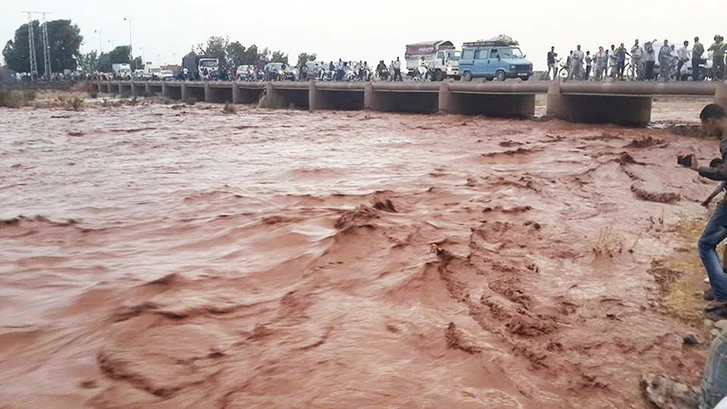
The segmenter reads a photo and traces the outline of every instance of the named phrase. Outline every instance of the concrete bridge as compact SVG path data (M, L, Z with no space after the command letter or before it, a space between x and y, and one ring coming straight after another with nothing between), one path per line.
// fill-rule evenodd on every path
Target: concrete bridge
M433 82L372 82L362 83L328 82L159 82L109 81L95 83L99 93L128 93L135 96L148 95L160 95L173 100L193 99L215 103L251 104L258 102L263 94L288 106L311 110L369 110L385 112L428 113L443 112L447 113L499 117L533 117L535 110L535 95L547 93L547 115L573 122L592 123L611 123L634 126L642 126L650 122L653 97L713 97L715 102L727 107L727 84L701 82L645 83L623 82L495 82L489 83Z

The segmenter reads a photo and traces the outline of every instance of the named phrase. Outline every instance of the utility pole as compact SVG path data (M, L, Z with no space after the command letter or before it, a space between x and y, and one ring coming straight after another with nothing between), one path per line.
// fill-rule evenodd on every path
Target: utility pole
M33 27L32 12L25 11L23 12L28 14L28 19L29 41L29 49L30 71L31 79L36 79L38 71L37 68L37 63L35 50L34 29Z
M129 44L132 63L134 63L134 68L132 69L136 70L136 67L133 55L133 51L132 30L132 17L130 16L124 16L124 20L129 22L129 30L130 44Z
M42 16L42 34L44 53L44 58L45 76L47 81L51 80L52 71L50 55L50 46L48 38L48 32L47 27L46 14L51 14L46 12L39 12Z
M103 53L102 48L102 29L101 31L100 29L93 32L98 33L99 37L99 55Z
M34 33L32 14L41 14L42 16L41 36L43 45L44 69L44 75L46 79L50 81L52 72L50 58L50 48L47 29L46 14L50 14L49 12L27 11L23 12L28 14L29 24L29 41L31 76L33 77L37 77L38 71L35 46Z

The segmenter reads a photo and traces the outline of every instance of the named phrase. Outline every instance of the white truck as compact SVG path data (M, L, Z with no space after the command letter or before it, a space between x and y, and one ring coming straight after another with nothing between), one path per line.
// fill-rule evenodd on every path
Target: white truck
M406 50L405 57L408 76L414 77L418 75L418 70L422 59L430 71L432 80L437 81L441 81L447 78L451 78L459 80L460 76L459 71L459 61L461 54L451 41L439 40L406 45Z
M130 64L126 63L112 63L112 69L114 76L123 79L127 79L131 78L131 73L132 73L131 69Z

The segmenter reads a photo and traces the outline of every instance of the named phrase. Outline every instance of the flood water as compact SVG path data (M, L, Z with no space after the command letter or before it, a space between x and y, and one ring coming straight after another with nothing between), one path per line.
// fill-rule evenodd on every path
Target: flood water
M104 408L646 408L637 382L643 373L669 374L696 385L703 369L706 347L684 348L681 337L699 330L658 311L659 288L648 271L652 261L678 250L695 251L669 228L683 216L702 217L709 213L697 204L715 187L676 165L676 154L694 152L705 159L716 155L718 141L679 136L664 130L568 124L560 121L521 121L452 116L241 109L237 114L222 114L220 106L200 104L190 107L155 105L71 111L51 109L0 110L0 401L12 408L100 407ZM661 105L655 119L694 121L702 103ZM628 145L646 136L658 141L643 147ZM678 195L667 203L657 201L664 192Z

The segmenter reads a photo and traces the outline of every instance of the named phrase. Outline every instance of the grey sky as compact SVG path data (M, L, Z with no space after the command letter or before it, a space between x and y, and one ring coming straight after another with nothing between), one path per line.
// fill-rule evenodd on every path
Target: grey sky
M321 60L367 60L371 65L383 59L389 62L397 56L403 57L405 44L435 39L452 40L459 48L462 42L491 37L501 33L510 35L520 41L522 50L539 70L545 68L545 54L552 44L562 57L581 43L585 50L596 51L598 46L624 42L629 47L637 37L642 41L668 39L679 44L698 35L703 43L710 44L715 33L727 34L724 0L706 0L699 2L665 0L660 2L615 0L596 2L570 0L550 1L449 1L395 2L388 0L346 1L202 1L198 0L156 1L149 0L93 1L26 0L21 2L2 1L0 20L0 38L2 45L13 36L15 29L28 20L23 10L49 11L49 19L70 19L80 27L84 37L83 52L99 48L99 35L93 32L100 29L103 50L129 43L129 27L123 16L132 16L134 55L144 54L145 60L157 63L177 63L192 47L213 35L226 36L247 46L252 43L287 52L293 61L299 52L316 52Z

